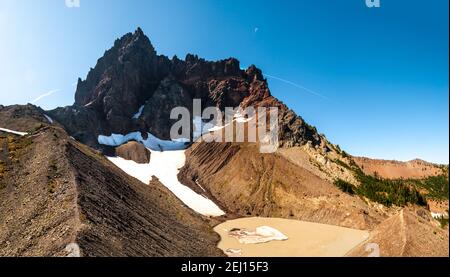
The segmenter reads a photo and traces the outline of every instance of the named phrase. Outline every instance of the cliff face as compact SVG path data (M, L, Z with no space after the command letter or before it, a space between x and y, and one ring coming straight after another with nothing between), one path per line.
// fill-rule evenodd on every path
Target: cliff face
M184 60L174 57L170 59L162 55L157 55L149 40L139 28L135 33L130 33L117 40L112 48L99 59L96 66L88 73L86 80L79 79L75 96L75 102L73 106L53 110L49 113L62 124L75 139L94 147L101 148L97 143L97 135L124 134L140 130L144 136L148 132L162 139L169 139L171 126L177 121L169 119L172 108L181 106L192 110L192 99L201 99L203 106L217 106L222 110L226 107L279 107L280 137L282 146L291 146L302 145L309 141L318 146L322 140L315 129L307 124L285 105L271 95L266 81L258 68L251 66L246 70L241 70L239 61L233 58L214 62L207 61L189 53Z

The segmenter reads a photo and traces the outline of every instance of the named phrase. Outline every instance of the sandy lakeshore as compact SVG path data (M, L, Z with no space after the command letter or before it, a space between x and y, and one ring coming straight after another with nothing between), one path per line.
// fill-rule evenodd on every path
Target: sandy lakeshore
M221 240L218 246L223 251L231 256L252 257L338 257L343 256L355 247L367 240L369 236L369 232L330 225L320 224L294 220L274 218L244 218L228 221L217 226L213 229L221 235ZM269 226L279 231L289 238L283 241L271 241L266 243L250 244L242 244L235 238L229 235L229 231L237 228L253 230L261 226ZM235 255L230 253L235 251Z

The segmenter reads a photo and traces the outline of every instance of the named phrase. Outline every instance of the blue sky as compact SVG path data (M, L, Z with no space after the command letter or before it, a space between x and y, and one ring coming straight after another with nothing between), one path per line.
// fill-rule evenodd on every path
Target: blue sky
M379 158L407 160L417 157L435 162L448 163L449 152L448 35L448 0L381 0L381 8L367 8L364 0L255 1L223 0L159 0L80 0L80 8L67 8L64 0L0 0L0 104L28 103L46 94L35 103L46 109L72 104L77 77L84 78L89 70L118 37L141 26L159 53L183 58L188 52L213 60L232 56L238 58L244 67L254 63L267 74L276 78L268 78L272 93L342 148L353 154Z

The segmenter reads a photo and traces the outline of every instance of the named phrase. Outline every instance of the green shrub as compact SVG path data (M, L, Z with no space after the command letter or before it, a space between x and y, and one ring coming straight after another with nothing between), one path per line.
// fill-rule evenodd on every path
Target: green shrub
M350 183L345 181L341 179L339 179L334 182L334 183L338 188L344 192L352 195L355 194L356 188L355 186Z
M356 194L372 201L380 203L386 206L390 206L394 205L402 207L408 204L413 204L423 206L427 206L426 198L417 190L417 186L413 185L410 180L404 180L400 179L396 180L384 179L378 176L366 175L356 163L352 159L350 162L350 168L353 172L360 185L356 187L344 181L339 180L334 183L342 190L351 194Z
M439 221L442 228L445 228L449 223L449 218L447 217L442 216L435 218L435 219Z
M427 197L435 199L440 199L440 200L449 198L449 184L448 175L443 174L438 176L431 176L427 178L423 179L411 179L407 181L411 183L420 188L422 188L428 191Z

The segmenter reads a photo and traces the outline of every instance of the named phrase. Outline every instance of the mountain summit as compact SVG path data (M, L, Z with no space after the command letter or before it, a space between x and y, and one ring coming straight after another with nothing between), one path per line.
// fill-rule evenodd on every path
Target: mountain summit
M79 79L75 96L75 102L73 106L57 109L50 112L51 116L66 127L70 134L80 141L96 148L101 148L97 142L98 135L125 134L136 131L142 132L145 138L147 131L161 139L169 139L170 128L175 121L170 120L170 111L175 107L181 106L192 110L192 99L200 99L205 106L216 106L222 110L226 107L279 107L280 139L282 146L300 146L310 141L314 145L320 145L322 139L314 128L307 124L285 105L271 95L268 85L260 69L253 65L245 70L241 70L239 61L233 58L217 61L207 61L189 53L183 61L175 56L171 59L165 56L157 54L150 41L139 27L134 33L129 33L114 42L114 46L110 49L97 61L97 65L88 73L86 80Z

